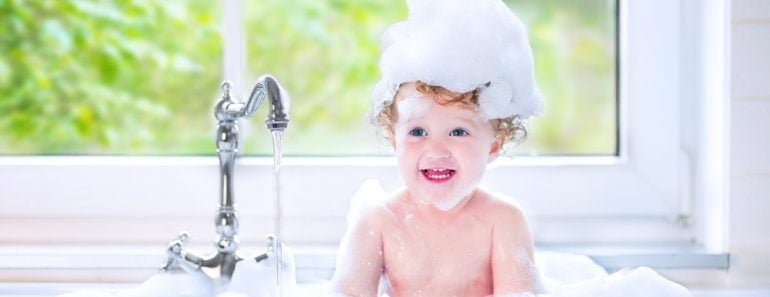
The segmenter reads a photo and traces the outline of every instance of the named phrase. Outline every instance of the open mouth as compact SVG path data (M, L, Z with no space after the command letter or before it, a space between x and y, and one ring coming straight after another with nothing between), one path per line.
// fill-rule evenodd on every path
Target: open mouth
M443 182L448 180L452 178L456 171L452 169L442 168L433 168L429 169L422 169L421 171L424 176L430 181L435 182Z

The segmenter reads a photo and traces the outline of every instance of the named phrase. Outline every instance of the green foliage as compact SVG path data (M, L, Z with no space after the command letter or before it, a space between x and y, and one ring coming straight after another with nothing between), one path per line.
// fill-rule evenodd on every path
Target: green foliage
M66 0L46 1L0 0L0 101L0 154L214 154L212 110L222 75L219 1L201 0L162 1L158 0ZM241 86L247 94L257 76L267 73L275 75L292 97L291 120L284 147L290 155L382 154L388 151L380 146L365 118L370 102L371 89L378 78L379 35L389 24L406 18L406 1L366 0L244 0L243 15L246 53L247 85ZM615 154L616 134L614 8L599 0L563 1L512 0L507 2L527 24L535 53L538 82L546 97L546 114L532 122L530 138L518 151L540 154ZM242 145L247 153L270 154L269 138L262 125L263 113L243 122Z
M366 114L369 107L371 89L378 78L379 36L389 24L406 18L406 1L375 0L333 1L299 0L286 1L278 0L247 1L244 18L247 43L247 70L252 80L262 73L270 73L276 76L292 96L291 123L286 135L285 151L290 154L313 155L368 154L384 153L366 120ZM270 153L270 144L265 137L246 139L247 152Z
M376 141L365 119L372 85L378 80L379 35L389 24L406 18L406 1L326 1L298 0L290 1L269 0L249 3L256 5L245 10L249 72L253 78L262 73L274 73L291 93L293 98L291 127L287 132L285 150L292 154L369 154L386 152ZM520 0L508 3L522 17L529 27L536 58L538 81L546 97L547 113L531 122L531 137L518 151L534 154L615 154L615 55L613 7L608 7L606 1L554 1ZM263 154L270 153L270 143L264 139L246 139L247 151Z
M531 137L517 150L533 154L559 155L570 154L585 154L596 155L616 153L617 129L616 72L615 7L612 1L583 0L572 1L511 0L509 4L528 27L535 57L536 74L538 83L545 96L545 114L532 120L530 130Z
M4 28L0 42L0 132L0 152L32 154L105 153L158 153L196 150L196 148L181 148L173 144L178 141L173 131L189 124L206 127L205 115L196 115L192 124L188 114L212 103L201 98L201 94L217 94L210 86L218 84L220 40L218 34L217 12L204 5L207 1L168 2L143 0L107 1L79 1L75 0L37 1L5 0L0 3L0 28Z

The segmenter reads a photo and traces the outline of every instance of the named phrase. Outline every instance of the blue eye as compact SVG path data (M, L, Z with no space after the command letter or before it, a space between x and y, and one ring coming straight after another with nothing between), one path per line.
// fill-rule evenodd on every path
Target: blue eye
M465 130L460 128L456 128L450 132L450 136L466 136L470 134Z
M427 136L428 133L422 128L416 127L418 128L414 128L407 134L414 136Z

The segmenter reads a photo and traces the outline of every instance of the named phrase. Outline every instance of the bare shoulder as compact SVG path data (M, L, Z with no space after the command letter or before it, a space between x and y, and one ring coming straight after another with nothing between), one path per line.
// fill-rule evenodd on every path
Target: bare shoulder
M403 208L400 201L397 192L396 194L392 194L382 201L376 204L372 204L359 208L354 211L352 207L348 217L348 223L364 227L380 229L389 225L388 223L394 220L398 211Z
M481 189L480 188L476 198L479 198L479 210L483 212L487 218L489 218L493 224L497 226L502 225L507 225L511 228L511 224L523 226L527 226L526 217L520 205L511 197Z

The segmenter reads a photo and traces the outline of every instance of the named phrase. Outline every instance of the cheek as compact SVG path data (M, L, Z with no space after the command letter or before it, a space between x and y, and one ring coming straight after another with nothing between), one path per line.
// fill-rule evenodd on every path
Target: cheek
M392 127L391 131L392 133L391 138L394 145L397 148L405 142L407 134L403 125L399 123L395 123Z
M489 151L491 147L491 141L487 147L487 141L479 141L470 145L469 145L458 151L458 153L462 155L462 157L457 159L464 160L466 168L478 172L484 171L488 162L489 158Z
M477 171L482 171L486 168L488 157L488 153L484 150L478 148L470 152L466 159L470 163L469 167L474 169Z
M399 136L394 136L393 141L393 147L394 151L396 154L396 156L400 157L404 154L409 150L409 146L404 136L397 134L395 134Z
M410 136L406 128L401 125L395 125L393 129L394 134L392 139L393 148L396 155L400 157L402 154L406 154L414 151L418 149L419 142L417 138Z
M405 137L401 137L401 139L394 139L394 152L399 166L408 164L416 162L416 153L417 151L416 144L408 141L406 141Z

